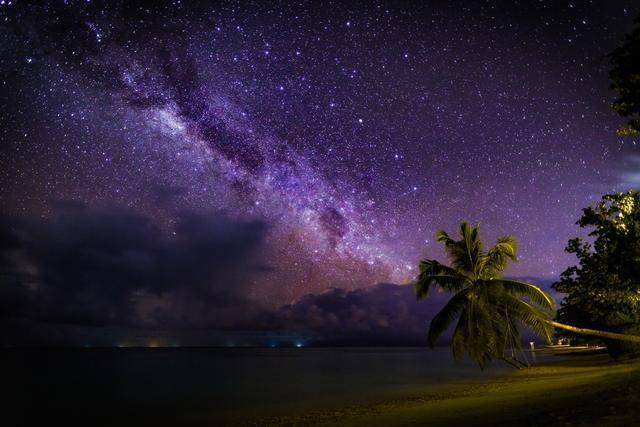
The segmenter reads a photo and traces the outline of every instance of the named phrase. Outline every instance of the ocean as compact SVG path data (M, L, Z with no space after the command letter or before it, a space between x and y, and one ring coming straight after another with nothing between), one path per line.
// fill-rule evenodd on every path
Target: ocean
M2 384L6 391L3 401L8 405L2 416L14 425L28 425L44 420L62 419L67 422L88 425L184 425L189 424L230 425L382 399L400 398L439 389L444 384L458 384L502 374L514 369L497 361L483 371L469 361L454 362L449 349L403 348L89 348L85 349L5 349L0 351Z

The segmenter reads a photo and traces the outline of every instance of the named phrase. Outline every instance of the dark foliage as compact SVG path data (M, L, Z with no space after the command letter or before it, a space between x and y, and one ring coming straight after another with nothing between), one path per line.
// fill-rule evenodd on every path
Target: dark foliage
M640 321L640 194L637 190L628 192L605 195L597 206L584 209L583 215L578 222L579 226L594 228L589 235L594 238L593 243L586 242L579 238L570 240L566 248L567 252L575 254L578 259L578 265L570 267L562 273L560 280L553 285L554 289L566 295L558 312L559 321L582 327L596 328L625 333L633 333ZM621 346L618 342L607 342L608 347L616 354L626 352L613 349Z
M610 72L611 88L616 91L618 96L613 105L614 110L622 116L628 118L627 126L620 128L618 133L622 135L629 134L636 134L640 132L640 27L636 27L632 33L626 36L624 43L612 52L609 56L610 62L612 67ZM640 17L635 21L640 24Z
M459 360L465 353L482 368L493 359L504 360L517 365L518 361L513 357L520 349L520 326L549 341L552 333L551 327L546 322L551 315L554 305L552 299L536 285L516 280L505 279L500 276L509 261L516 261L516 240L510 236L500 237L492 248L485 251L479 233L479 225L472 227L464 221L459 230L460 240L455 240L444 231L439 231L435 237L443 244L450 260L450 267L435 260L426 259L421 261L419 267L420 271L415 288L417 300L427 299L431 287L435 286L454 295L445 306L431 321L428 334L428 343L433 347L440 336L455 322L451 345L454 358Z

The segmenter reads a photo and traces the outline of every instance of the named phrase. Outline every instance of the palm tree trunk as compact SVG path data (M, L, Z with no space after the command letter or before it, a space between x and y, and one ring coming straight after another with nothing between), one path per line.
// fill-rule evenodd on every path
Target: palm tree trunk
M628 341L633 342L640 343L640 336L636 335L629 335L612 332L603 331L585 328L581 328L572 326L549 320L545 320L545 322L552 326L556 328L567 330L576 333L584 335L594 336L616 340L623 341Z

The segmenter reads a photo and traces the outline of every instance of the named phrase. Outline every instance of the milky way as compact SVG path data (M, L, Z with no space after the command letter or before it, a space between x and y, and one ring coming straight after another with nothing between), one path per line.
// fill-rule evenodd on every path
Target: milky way
M593 203L602 193L635 185L635 141L617 138L614 130L621 122L609 108L606 54L620 41L639 11L635 2L532 2L527 6L481 2L422 3L400 6L378 2L357 7L326 3L276 4L237 2L194 6L179 2L141 6L125 2L71 2L46 5L5 1L0 7L2 102L0 113L2 144L0 191L3 212L20 216L49 216L53 200L75 200L94 207L117 205L151 216L170 237L180 211L223 212L234 219L264 221L268 230L264 251L265 272L252 280L254 298L279 302L331 287L359 288L383 281L408 282L419 256L443 256L433 236L437 228L453 229L461 220L480 221L488 239L509 232L521 241L521 261L510 274L554 278L572 259L562 252L567 239L580 232L574 225L581 208Z

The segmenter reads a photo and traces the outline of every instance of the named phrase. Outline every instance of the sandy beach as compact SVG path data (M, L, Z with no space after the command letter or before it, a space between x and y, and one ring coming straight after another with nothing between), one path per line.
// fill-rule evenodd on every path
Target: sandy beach
M300 426L305 425L327 426L331 425L350 426L416 426L420 425L439 426L465 425L482 426L488 425L553 426L631 426L640 424L640 361L615 362L606 355L591 356L576 356L568 361L552 362L513 372L486 380L476 380L454 386L442 385L440 390L387 401L382 400L326 411L315 411L288 417L257 420L254 425Z
M71 425L239 426L454 426L461 425L484 426L634 426L640 419L640 361L615 362L607 354L565 356L537 355L537 365L518 371L503 363L494 363L483 372L469 362L453 363L448 349L326 348L321 349L118 349L27 351L6 351L2 353L2 374L8 389L12 390L4 415L16 425L34 425L50 419L60 419Z

